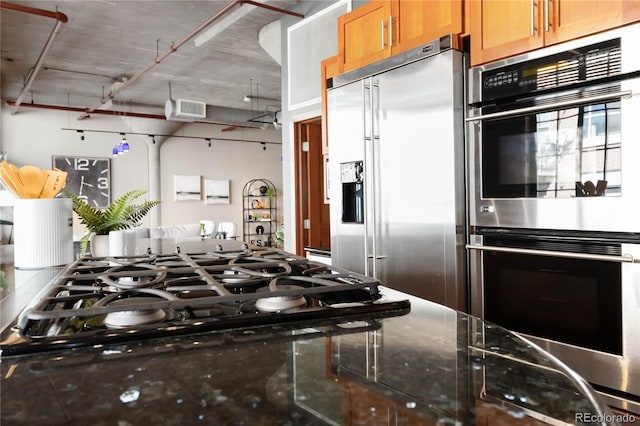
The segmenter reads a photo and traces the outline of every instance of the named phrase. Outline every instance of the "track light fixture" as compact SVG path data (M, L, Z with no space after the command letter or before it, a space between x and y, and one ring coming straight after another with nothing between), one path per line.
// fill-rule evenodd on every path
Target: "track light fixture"
M98 133L117 134L121 135L121 142L114 147L114 155L118 155L116 152L122 153L129 149L129 145L126 139L126 135L124 132L105 130L79 129L70 128L63 128L60 130L71 131L83 134L86 132L92 133ZM139 135L143 136L146 135L151 138L153 144L156 144L155 136L166 138L195 139L204 139L207 143L212 143L212 138L204 138L201 136L194 136L170 134L158 134L160 135L134 132L126 132L130 135ZM267 144L282 145L278 142L254 140L227 138L220 138L216 137L216 141L229 141L233 142L258 144L262 145L264 151Z
M84 131L82 130L77 130L78 133L80 133L80 140L83 141L85 140Z
M129 145L126 138L126 134L124 133L120 133L121 137L121 142L112 149L112 152L113 156L117 156L129 151L130 149Z
M128 152L130 148L128 143L126 139L126 136L123 132L122 134L121 133L122 137L121 143L122 145L122 151L124 152Z
M205 141L209 142L208 143L208 147L211 147L212 145L211 139L209 138L205 138Z

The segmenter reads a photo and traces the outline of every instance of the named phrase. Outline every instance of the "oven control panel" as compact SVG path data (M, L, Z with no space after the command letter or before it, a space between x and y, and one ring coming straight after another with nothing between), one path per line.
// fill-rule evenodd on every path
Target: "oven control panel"
M482 100L486 101L530 94L544 90L559 88L586 81L591 81L616 75L621 73L621 59L620 38L618 38L549 56L500 67L492 70L484 71L482 75Z

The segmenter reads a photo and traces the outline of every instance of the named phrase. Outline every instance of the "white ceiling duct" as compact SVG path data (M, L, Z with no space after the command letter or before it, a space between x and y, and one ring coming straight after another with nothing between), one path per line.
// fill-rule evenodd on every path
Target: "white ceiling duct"
M197 119L201 119L206 117L206 105L204 102L181 99L168 99L165 104L165 115L168 120L190 121L194 121Z
M169 111L167 118L168 121L188 121L193 122L193 121L216 124L238 126L259 128L262 123L253 121L257 115L262 114L259 112L242 109L230 108L210 105L206 105L206 115L200 118L184 117L177 117L174 111ZM173 101L168 99L167 103ZM172 105L169 109L176 107ZM272 113L263 113L266 114L274 114ZM165 113L168 111L165 108ZM179 100L173 100L175 102Z

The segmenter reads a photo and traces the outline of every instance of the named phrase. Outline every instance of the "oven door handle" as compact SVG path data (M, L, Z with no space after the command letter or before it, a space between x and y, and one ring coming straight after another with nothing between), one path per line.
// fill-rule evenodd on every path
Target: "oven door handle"
M620 256L610 255L604 255L585 253L579 253L559 251L542 250L494 246L490 246L467 244L466 248L471 250L488 251L493 251L510 253L536 255L558 257L578 259L605 261L623 263L640 263L640 259L635 259L632 255L624 254Z
M631 90L625 90L608 94L592 96L547 104L509 110L470 117L469 117L464 120L468 122L472 121L476 122L482 120L501 118L545 110L571 106L588 103L596 101L601 101L620 98L630 98L633 94Z

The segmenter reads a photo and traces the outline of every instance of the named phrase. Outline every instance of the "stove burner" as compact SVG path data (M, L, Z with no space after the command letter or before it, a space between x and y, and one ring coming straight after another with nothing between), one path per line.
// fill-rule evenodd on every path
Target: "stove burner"
M152 286L163 281L166 277L167 273L166 269L159 269L157 266L148 264L136 264L135 266L131 265L116 266L107 270L103 278L104 282L117 288L122 289L128 289Z
M161 309L149 309L145 310L125 310L108 313L104 319L104 325L109 328L118 329L154 323L160 322L165 319L166 313ZM107 305L111 307L116 306L121 306L125 308L136 304L153 301L157 299L150 297L131 297L133 298L122 299L114 301Z
M290 296L281 296L265 297L257 299L255 303L256 309L261 312L275 312L286 311L302 307L308 305L305 297L301 295L292 295ZM295 290L304 289L301 286L289 285L281 285L277 288L281 290ZM255 291L258 293L271 291L271 287L264 287Z

